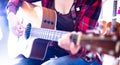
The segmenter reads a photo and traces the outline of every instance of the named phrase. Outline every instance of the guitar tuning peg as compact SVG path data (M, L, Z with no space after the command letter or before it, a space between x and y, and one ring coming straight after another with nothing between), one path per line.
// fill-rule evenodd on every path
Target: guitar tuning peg
M105 36L104 35L100 35L99 38L101 39L105 39Z
M89 37L93 37L93 34L91 33L86 35Z
M102 48L100 47L98 47L97 50L98 53L101 53L102 52Z
M120 52L120 42L119 40L116 44L115 48L115 52L118 53Z
M117 36L115 35L113 35L112 38L113 41L116 41L117 40Z
M84 47L88 50L92 49L91 48L91 45L89 44L88 44Z
M114 55L114 51L112 50L108 52L110 56L111 54L113 56Z

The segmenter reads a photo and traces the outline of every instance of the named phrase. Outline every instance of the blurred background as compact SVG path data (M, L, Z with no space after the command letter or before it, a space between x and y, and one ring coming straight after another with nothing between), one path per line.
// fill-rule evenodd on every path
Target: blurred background
M7 59L8 61L7 49L7 45L8 31L8 22L6 16L6 10L5 12L7 2L9 1L7 0L0 0L0 65L8 65L7 62L8 64Z
M0 65L10 65L6 63L8 63L8 58L7 47L8 33L9 33L8 26L8 22L6 16L6 7L8 0L0 0ZM99 19L108 21L108 22L112 20L111 17L112 19L113 5L113 1L115 0L105 0L104 4L103 2L103 7L101 15ZM120 20L120 0L118 0L117 12L119 9L119 13L116 15L118 16L117 21L120 22L119 18ZM105 65L109 65L111 64L107 64Z

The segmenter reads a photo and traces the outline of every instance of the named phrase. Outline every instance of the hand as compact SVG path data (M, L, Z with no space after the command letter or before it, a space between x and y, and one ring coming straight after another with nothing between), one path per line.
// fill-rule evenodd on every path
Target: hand
M24 35L23 34L24 28L22 24L14 13L10 12L8 15L8 18L7 16L9 23L9 27L13 34L14 34L19 37L20 36Z
M62 38L58 40L58 45L62 48L68 51L69 51L74 55L79 51L80 47L80 45L75 45L74 42L73 43L70 39L70 36L74 33L75 33L77 32L72 32L72 33L64 34L66 35L62 36ZM80 36L81 38L82 34L81 32L78 33Z

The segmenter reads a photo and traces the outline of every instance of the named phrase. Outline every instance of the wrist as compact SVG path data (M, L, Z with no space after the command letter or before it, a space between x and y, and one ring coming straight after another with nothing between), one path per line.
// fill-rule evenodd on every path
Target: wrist
M16 7L15 5L8 5L7 8L7 14L9 14L11 12L15 14L16 14L16 10L17 12Z
M79 46L75 46L75 49L72 48L71 50L71 54L74 55L78 54L78 52L79 52L81 47Z
M10 13L16 14L16 11L13 9L8 8L6 12L8 16L9 12Z
M14 16L12 15L16 15L12 12L8 12L7 15L8 20L10 18Z

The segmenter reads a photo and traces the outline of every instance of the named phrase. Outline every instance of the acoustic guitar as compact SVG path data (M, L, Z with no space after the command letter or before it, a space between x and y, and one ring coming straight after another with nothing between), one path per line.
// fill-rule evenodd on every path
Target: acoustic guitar
M69 32L57 30L55 30L56 22L56 12L52 10L42 7L37 6L29 3L25 1L24 1L22 5L18 11L23 10L22 11L22 14L25 14L20 17L21 19L22 16L23 25L25 22L26 31L25 29L24 35L18 38L17 36L16 36L10 31L8 43L8 48L9 56L13 58L15 58L21 54L28 58L38 59L39 60L43 60L45 59L48 46L51 41L55 41L57 42L59 38L60 38L65 34L69 33ZM91 34L83 34L82 37L81 42L78 41L80 41L79 36L78 34L74 34L71 36L71 40L73 40L73 42L77 43L86 48L87 50L96 51L100 53L103 53L108 54L113 56L118 57L120 53L120 37L114 36L103 35ZM39 10L43 10L42 11L42 13L39 12ZM42 14L41 19L39 16ZM37 11L36 8L37 7L38 10ZM20 12L16 12L18 13Z

